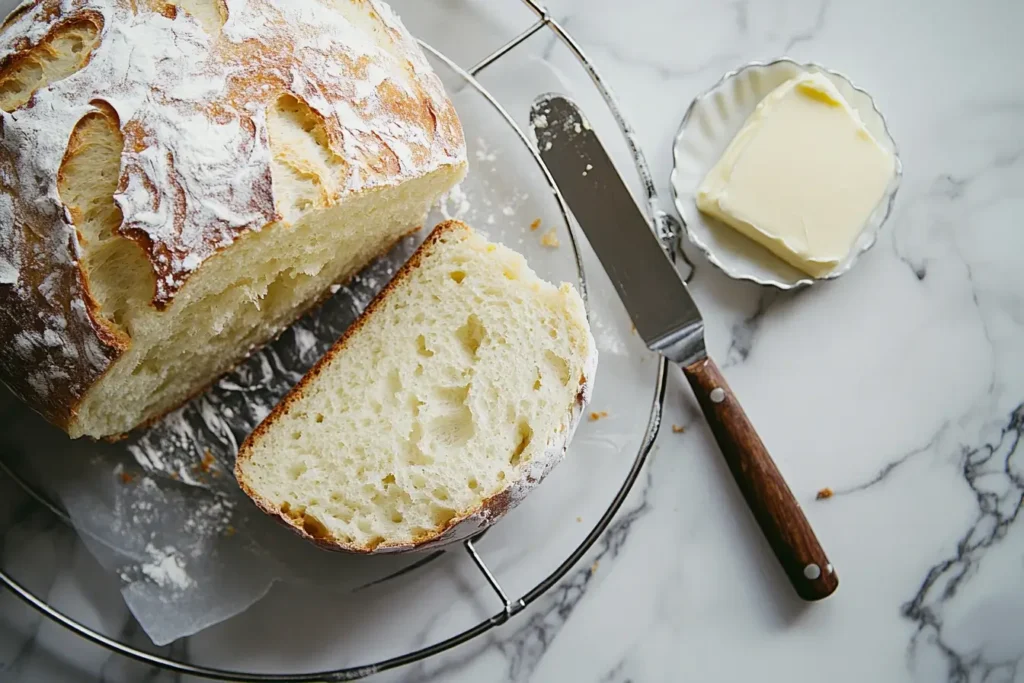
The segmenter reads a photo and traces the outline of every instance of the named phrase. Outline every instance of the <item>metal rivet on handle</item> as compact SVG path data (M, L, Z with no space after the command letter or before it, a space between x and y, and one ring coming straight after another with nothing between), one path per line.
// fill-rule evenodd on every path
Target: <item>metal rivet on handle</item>
M724 389L720 388L714 388L710 393L710 398L712 402L717 404L721 403L725 400L726 394Z
M820 567L816 564L813 563L806 566L803 572L806 578L810 580L815 580L820 578L822 572Z

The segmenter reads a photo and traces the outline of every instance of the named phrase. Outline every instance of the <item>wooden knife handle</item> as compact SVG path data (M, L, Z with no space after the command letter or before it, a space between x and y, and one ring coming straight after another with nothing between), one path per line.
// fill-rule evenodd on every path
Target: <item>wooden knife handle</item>
M838 586L838 578L802 510L745 413L712 359L708 358L682 368L691 386L736 482L763 533L799 596L808 601L819 600L832 594Z

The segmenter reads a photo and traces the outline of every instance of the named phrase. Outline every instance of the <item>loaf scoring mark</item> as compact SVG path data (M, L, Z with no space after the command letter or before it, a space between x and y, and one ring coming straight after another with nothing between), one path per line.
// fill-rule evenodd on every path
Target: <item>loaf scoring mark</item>
M116 112L108 105L98 101L95 110L81 119L73 131L58 176L58 193L67 208L77 233L87 294L98 304L98 314L125 334L125 318L131 306L145 306L154 294L154 278L143 251L137 243L120 235L119 230L123 220L121 212L113 198L117 188L124 142Z
M335 203L341 196L347 165L332 149L324 121L308 104L292 95L287 94L280 96L269 111L267 124L273 160L272 174L278 211L283 215L286 222L295 223L308 211L320 209Z
M85 66L98 42L103 18L93 13L85 13L82 18L58 24L46 35L43 42L21 52L6 55L0 67L0 110L11 112L25 105L38 90L68 77L77 72Z
M274 203L267 111L281 94L292 93L320 116L331 148L353 166L338 175L337 195L393 184L441 167L465 162L464 143L456 115L418 47L394 16L377 2L341 1L334 10L319 0L166 0L42 0L21 5L5 22L0 37L0 106L11 110L0 119L0 239L0 344L22 329L60 336L61 346L36 346L30 363L47 369L53 381L28 383L10 351L0 351L0 375L55 423L67 424L81 396L122 352L124 339L108 326L111 316L89 297L88 248L77 239L74 213L63 206L57 181L70 139L81 120L105 103L115 112L125 139L116 201L124 219L117 232L136 241L155 277L152 305L166 307L197 267L249 231L259 230L279 219Z

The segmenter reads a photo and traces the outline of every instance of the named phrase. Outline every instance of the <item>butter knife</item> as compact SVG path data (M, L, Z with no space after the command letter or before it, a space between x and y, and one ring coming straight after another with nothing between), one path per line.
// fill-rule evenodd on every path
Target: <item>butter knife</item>
M649 348L681 366L733 476L764 535L798 595L809 602L831 596L838 586L838 577L801 508L729 386L705 348L703 319L684 283L584 115L574 103L561 95L543 95L534 102L530 120L541 156L560 191L607 272L637 330Z

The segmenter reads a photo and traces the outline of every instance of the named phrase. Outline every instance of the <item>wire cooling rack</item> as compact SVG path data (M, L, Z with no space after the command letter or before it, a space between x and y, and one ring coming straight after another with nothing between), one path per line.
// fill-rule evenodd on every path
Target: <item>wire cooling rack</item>
M463 542L463 548L492 590L499 604L498 609L491 617L457 634L422 648L379 661L337 670L298 674L266 674L201 666L144 651L99 632L51 606L0 568L0 584L46 617L83 638L112 652L148 665L183 674L223 681L301 683L356 680L432 657L473 639L507 622L554 587L590 549L611 523L637 479L651 450L660 426L667 374L667 362L660 357L656 378L654 395L644 436L631 467L617 492L596 524L570 555L539 583L520 597L512 598L499 582L478 551L475 543L481 536ZM551 31L572 53L586 72L601 95L623 135L641 182L645 203L655 231L673 256L679 231L676 220L659 209L656 190L645 159L637 143L634 131L621 114L614 97L596 69L574 38L536 0L521 0L537 17L530 26L468 69L463 69L437 49L421 41L423 49L448 67L481 95L508 124L531 152L554 196L568 227L575 255L582 271L575 227L571 222L566 204L551 176L526 134L504 107L476 78L488 68L501 60L533 36L543 31ZM13 479L33 497L66 522L70 520L62 508L0 461L0 470ZM436 553L405 569L404 573L422 566L441 553Z

